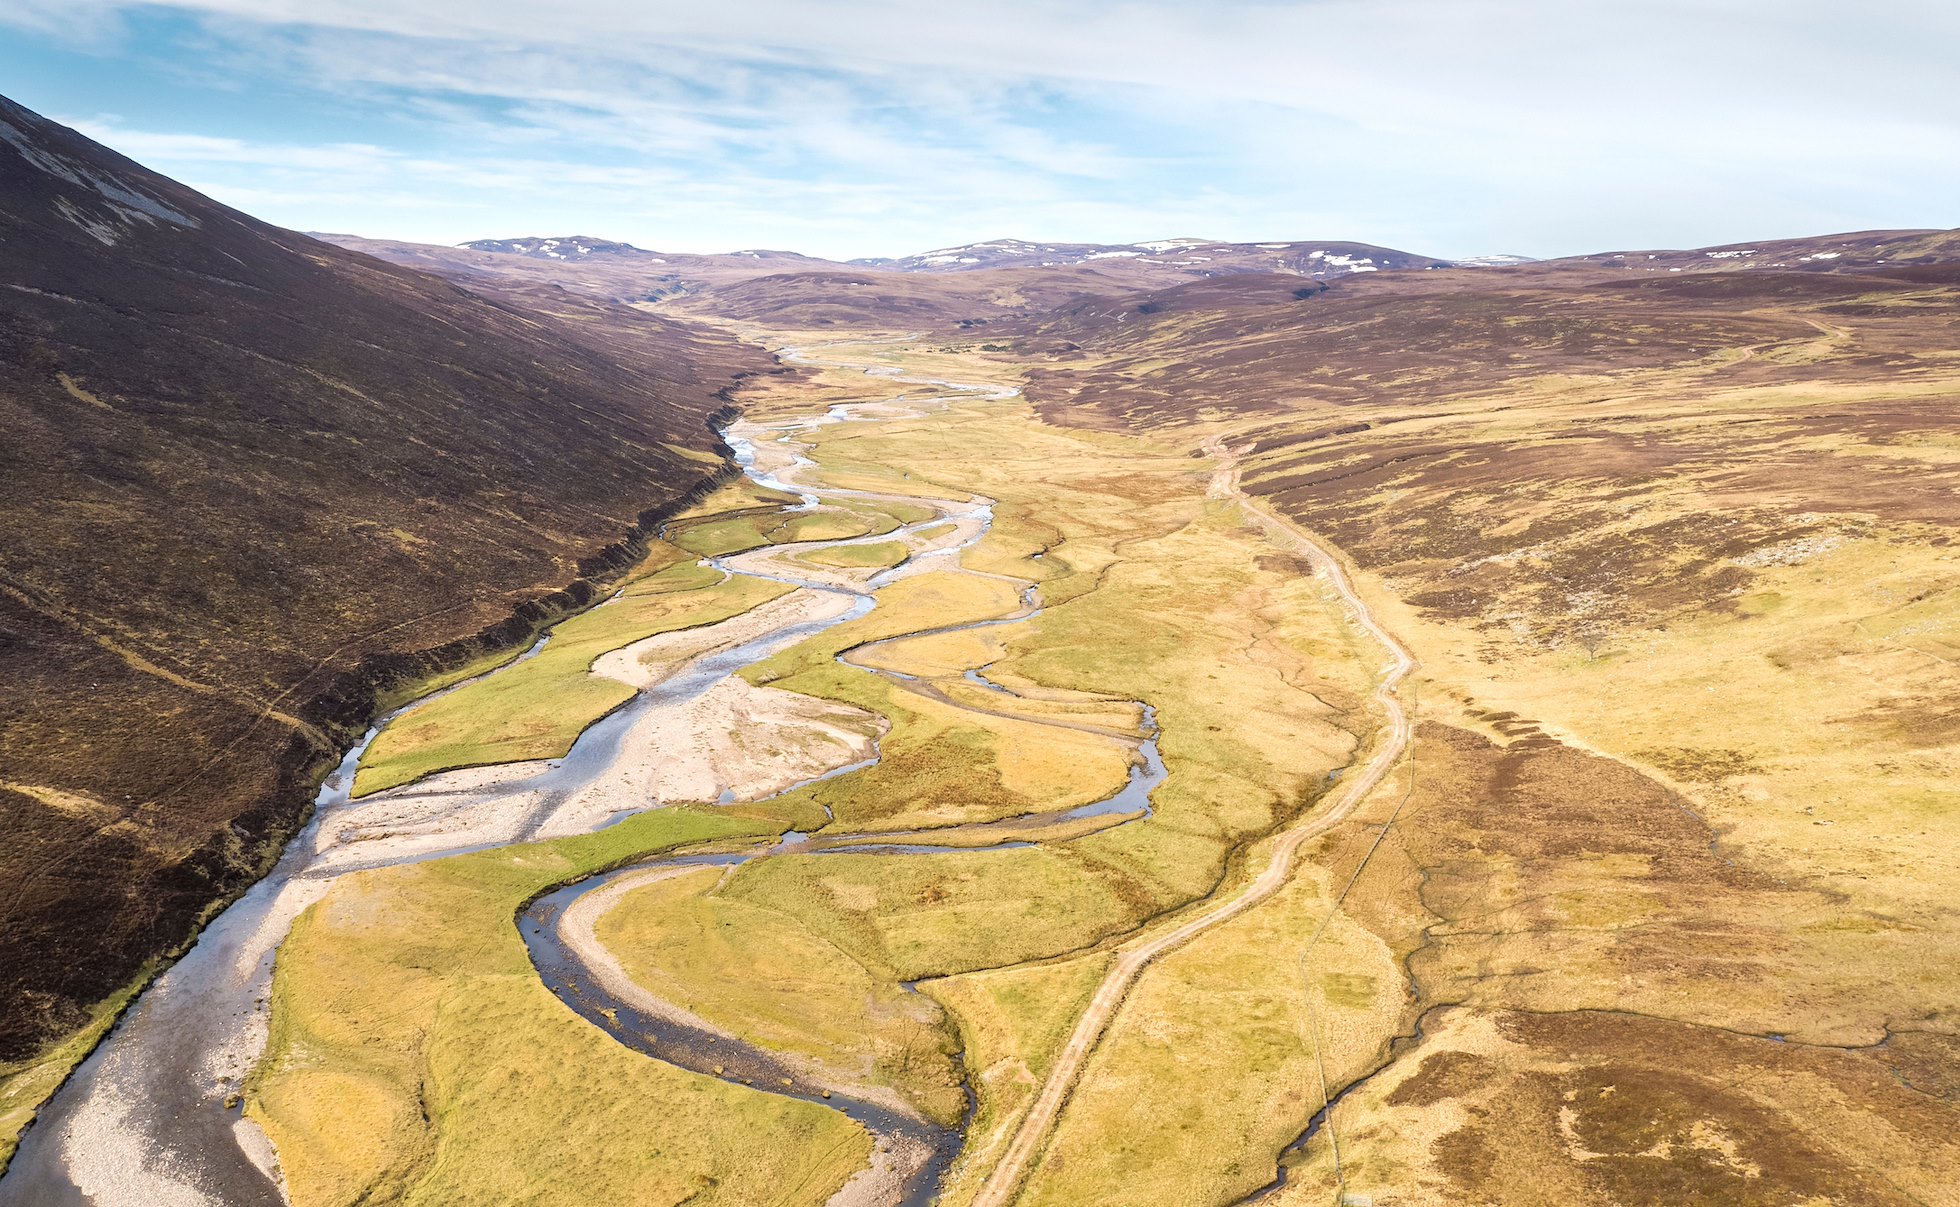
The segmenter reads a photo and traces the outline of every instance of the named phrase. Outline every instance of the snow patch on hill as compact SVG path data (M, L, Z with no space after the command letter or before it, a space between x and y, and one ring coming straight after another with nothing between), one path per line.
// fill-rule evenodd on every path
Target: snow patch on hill
M55 207L64 218L100 242L112 247L139 224L152 226L161 222L185 228L197 228L200 222L108 171L47 150L30 129L16 122L9 108L0 108L0 141L12 147L30 166L88 194L74 199L64 194L55 198Z
M627 243L573 236L569 237L531 237L511 239L489 239L472 241L458 245L464 249L568 261L596 255L648 255L643 250Z

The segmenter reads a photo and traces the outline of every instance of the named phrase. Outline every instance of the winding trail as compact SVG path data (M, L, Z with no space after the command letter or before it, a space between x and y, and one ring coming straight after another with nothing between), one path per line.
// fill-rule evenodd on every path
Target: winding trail
M1289 523L1267 512L1239 487L1237 457L1215 438L1203 450L1221 461L1209 492L1213 497L1238 500L1247 515L1281 544L1305 556L1345 602L1355 623L1384 647L1390 658L1373 694L1386 718L1377 748L1357 776L1345 778L1335 798L1280 836L1264 869L1234 898L1205 908L1168 930L1125 947L1096 990L1004 1154L973 1201L973 1207L1007 1207L1016 1199L1033 1162L1041 1154L1082 1071L1142 971L1158 958L1271 897L1289 880L1300 846L1348 818L1408 749L1413 724L1399 697L1399 685L1418 665L1408 650L1376 620L1333 555Z

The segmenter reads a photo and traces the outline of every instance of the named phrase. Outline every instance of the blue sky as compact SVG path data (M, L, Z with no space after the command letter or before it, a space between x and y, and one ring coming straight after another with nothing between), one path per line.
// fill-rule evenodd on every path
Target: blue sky
M1853 5L1796 0L1240 0L972 0L958 5L872 0L723 0L719 3L479 0L202 0L178 6L106 0L0 0L0 91L224 201L286 226L433 242L530 234L590 234L678 252L773 246L838 257L904 253L997 236L1112 243L1184 235L1234 239L1355 239L1445 256L1683 246L1873 227L1960 225L1960 4L1894 0Z

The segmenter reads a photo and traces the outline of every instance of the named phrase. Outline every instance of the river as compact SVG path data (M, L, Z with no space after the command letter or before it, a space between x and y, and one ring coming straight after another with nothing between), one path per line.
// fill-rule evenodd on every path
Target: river
M868 612L877 589L922 570L959 568L959 553L986 535L992 500L960 501L808 486L809 462L794 436L824 424L918 414L916 407L1013 397L1013 390L905 379L945 391L927 403L897 399L833 407L820 417L765 425L739 421L729 429L730 444L752 481L800 495L795 511L817 508L828 498L903 503L931 510L931 517L878 536L801 543L798 550L898 540L911 549L904 563L877 572L824 571L784 561L780 545L709 560L727 573L789 582L818 603L761 632L740 616L696 632L702 650L580 735L565 758L496 769L446 773L356 800L350 795L358 762L386 718L354 747L320 788L313 817L268 876L212 921L187 954L157 979L39 1114L0 1184L0 1207L257 1207L285 1202L271 1145L239 1109L237 1090L265 1047L270 978L277 948L298 915L347 873L597 828L618 819L621 801L658 805L630 789L645 779L633 764L658 744L635 739L745 667L817 632ZM959 1135L891 1102L855 1097L814 1082L773 1055L614 993L559 929L576 900L625 878L708 858L725 861L842 850L900 855L936 850L949 831L787 837L780 843L740 854L659 859L549 893L525 914L520 927L546 982L568 1004L625 1043L681 1066L821 1101L855 1117L877 1136L882 1169L853 1191L860 1202L926 1203L958 1148ZM1139 703L1141 732L1099 731L1134 742L1137 753L1128 783L1106 801L1025 821L1127 820L1147 814L1149 793L1164 776L1150 711ZM1012 623L1036 617L1041 607L1035 583L1012 579L1022 591L1019 610L978 625ZM1010 849L1019 843L965 826L961 849ZM845 655L848 664L902 683L910 678L859 662L876 643ZM995 692L1012 694L975 671L968 678ZM861 759L824 770L832 775L866 765Z

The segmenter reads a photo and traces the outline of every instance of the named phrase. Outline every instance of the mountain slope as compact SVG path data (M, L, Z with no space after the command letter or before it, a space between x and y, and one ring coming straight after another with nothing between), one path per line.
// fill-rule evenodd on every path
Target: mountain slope
M368 712L374 688L413 665L369 658L437 647L511 619L513 608L579 576L579 560L629 535L645 509L675 502L711 474L722 446L707 426L737 375L767 367L755 354L678 324L627 311L617 320L632 345L617 355L570 327L240 215L11 103L0 100L0 828L0 1059L18 1057L81 1021L85 1010L185 936L202 909L245 883L301 813L313 776Z
M1783 270L1813 272L1880 270L1952 263L1960 259L1960 230L1922 230L1863 231L1682 250L1651 250L1593 254L1549 263L1582 264L1640 272L1697 272L1751 270Z

